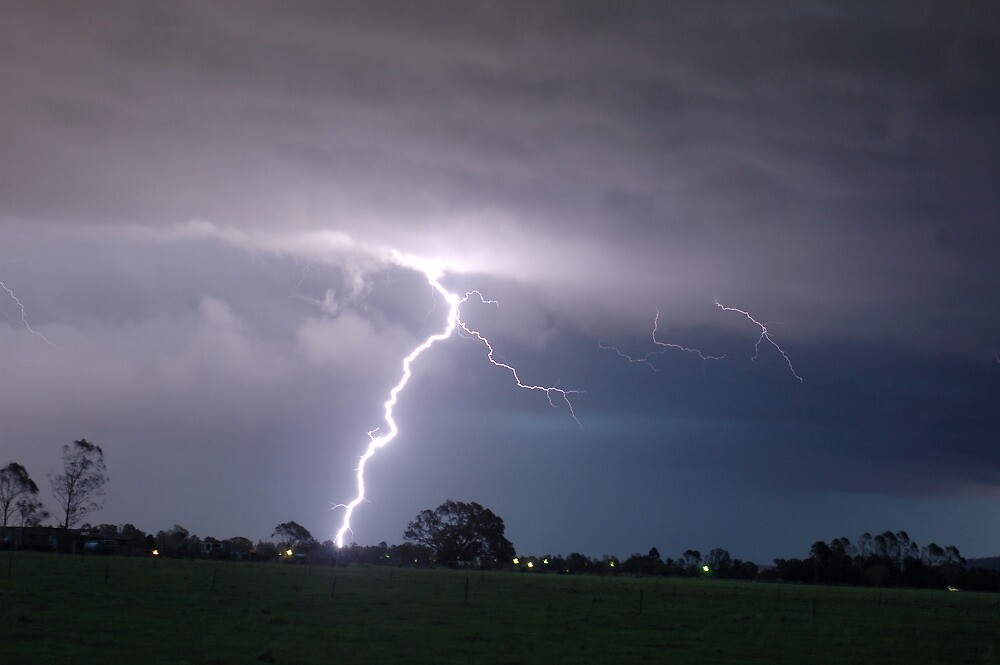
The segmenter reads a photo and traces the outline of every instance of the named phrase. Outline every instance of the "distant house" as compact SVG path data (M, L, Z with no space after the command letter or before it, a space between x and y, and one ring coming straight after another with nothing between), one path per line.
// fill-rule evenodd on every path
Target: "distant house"
M224 550L224 543L218 541L213 539L209 540L206 539L199 542L200 553L203 556L215 558L219 556Z
M41 551L49 551L75 553L82 553L89 538L79 529L68 529L52 527L40 526L36 527L27 527L7 528L3 546L7 548Z
M103 554L133 554L133 548L130 539L122 537L110 538L102 538L86 532L82 535L86 538L83 551L86 553Z

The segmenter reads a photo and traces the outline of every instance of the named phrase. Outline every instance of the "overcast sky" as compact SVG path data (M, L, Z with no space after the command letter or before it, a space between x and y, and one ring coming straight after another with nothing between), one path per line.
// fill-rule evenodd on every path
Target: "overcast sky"
M408 519L449 499L477 501L501 515L518 552L629 556L656 546L665 557L722 546L744 560L806 555L814 540L903 529L918 543L954 544L967 556L1000 555L1000 197L1000 6L984 2L419 2L4 2L0 8L0 276L0 356L0 464L20 461L46 491L63 445L83 436L103 447L110 477L105 507L91 522L133 523L151 533L180 523L198 536L268 538L277 523L295 519L321 540L333 537L344 503L354 496L353 472L407 352L445 325L446 307L419 272L392 260L395 251L445 267L444 284L459 295L476 288L499 305L467 303L462 314L528 382L584 391L571 396L580 427L561 403L516 387L476 340L455 335L421 355L396 411L401 434L368 463L369 500L354 513L354 541L400 543ZM761 328L716 300L763 321L792 366L766 341L755 351ZM652 343L657 310L657 339L726 358L714 361ZM599 343L638 358L656 350L647 363L631 363Z

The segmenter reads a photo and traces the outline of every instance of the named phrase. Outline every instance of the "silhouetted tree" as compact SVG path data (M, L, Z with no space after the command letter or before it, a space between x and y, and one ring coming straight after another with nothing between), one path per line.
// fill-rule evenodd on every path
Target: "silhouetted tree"
M566 557L563 564L565 572L570 573L583 573L590 572L594 567L594 562L587 556L577 552L573 552Z
M318 544L309 531L304 527L293 521L289 521L276 526L272 537L277 537L279 547L283 550L290 548L295 552L298 553L315 548Z
M795 558L791 559L775 559L776 573L778 579L790 582L810 582L814 573L812 563Z
M409 524L404 534L405 541L427 547L434 553L436 560L444 562L472 562L477 560L488 565L503 565L510 561L515 553L513 545L504 535L505 526L503 520L488 509L475 502L467 503L449 500L434 510L424 510Z
M394 565L403 566L425 566L430 564L432 560L433 554L431 550L425 546L412 543L405 543L392 546L389 551L390 557L389 561Z
M0 523L0 545L4 542L8 525L10 525L15 514L21 515L20 501L25 501L25 507L37 505L40 509L41 505L35 498L39 491L37 484L33 481L24 466L15 462L11 462L0 470L0 515L3 519ZM22 518L21 522L22 526L24 522Z
M698 574L701 564L701 553L697 550L688 549L684 552L680 561L680 563L686 575L691 576Z
M939 566L945 559L945 550L935 543L932 542L924 548L922 554L924 561L928 566L935 567Z
M265 541L258 541L251 551L251 557L260 561L268 561L274 559L278 556L278 551L277 547L273 542Z
M651 570L650 561L647 556L635 553L627 558L622 564L622 572L633 575L645 575L652 574Z
M715 576L723 578L730 577L732 570L732 559L730 554L727 550L720 548L715 548L709 552L706 563L709 567L710 572Z
M942 567L946 580L950 584L955 584L960 574L964 569L967 561L961 556L958 549L953 545L948 545L944 551L944 560Z
M856 554L856 550L847 537L841 537L830 542L829 546L831 563L834 575L834 583L838 584L851 583L857 582L852 573L853 563Z
M248 554L253 548L253 542L246 537L236 536L223 541L227 546L230 553Z
M22 528L39 526L42 522L50 517L50 513L44 509L43 504L33 496L26 496L19 499L15 505L15 508L18 520L18 526Z
M107 482L103 451L99 446L84 439L74 441L73 446L63 445L63 473L49 477L53 492L64 514L62 528L69 528L76 525L84 516L101 508L103 504L104 486Z
M180 525L175 524L169 531L160 531L156 534L155 541L156 548L164 554L173 556L194 555L198 547L198 538L190 533L187 529Z
M661 573L663 565L657 548L652 547L646 555L634 554L622 563L622 572L630 574L645 575L655 575Z
M147 534L130 523L126 523L119 527L119 531L120 537L128 539L130 543L143 544L148 536Z
M739 574L740 578L750 580L756 579L759 573L759 569L758 565L751 561L746 561L744 562L740 562L739 569Z
M867 532L858 537L857 548L857 556L862 559L864 559L872 555L873 545L873 540L871 534Z

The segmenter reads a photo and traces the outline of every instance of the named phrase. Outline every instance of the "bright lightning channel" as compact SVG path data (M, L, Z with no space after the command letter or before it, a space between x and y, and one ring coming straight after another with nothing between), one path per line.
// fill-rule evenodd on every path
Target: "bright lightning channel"
M760 328L761 333L755 345L755 353L752 359L756 363L760 353L760 346L765 340L774 347L785 360L792 375L802 383L804 382L803 378L797 374L789 357L783 349L771 338L766 324L757 320L746 311L739 309L722 305L717 299L714 303L724 311L728 311L740 313Z
M25 329L51 346L56 346L41 333L32 327L28 321L25 308L21 301L17 297L14 292L1 281L0 282L0 286L16 304L20 311L20 320Z
M717 356L706 355L698 349L674 343L663 342L657 339L660 313L657 309L653 322L652 340L655 345L666 348L649 352L643 356L632 356L623 352L616 347L605 345L599 341L597 349L613 352L630 363L648 365L654 372L659 370L649 361L652 356L665 354L667 348L695 354L703 361L725 359L727 355Z
M443 270L438 266L409 257L397 255L396 260L403 265L421 271L434 291L441 295L449 307L444 328L439 332L428 337L403 359L401 378L392 388L384 405L384 420L388 427L384 433L378 435L378 429L367 432L370 440L360 459L356 472L357 496L347 504L335 506L344 508L343 520L334 540L338 548L343 548L346 534L351 531L351 518L356 507L366 499L364 472L367 462L376 452L394 439L399 431L393 413L399 396L411 378L413 361L437 342L447 339L459 328L485 345L489 362L510 372L519 388L544 392L552 406L556 406L556 398L565 403L574 421L580 426L569 395L584 392L576 390L567 390L551 386L534 385L523 383L514 367L494 358L494 348L485 336L462 321L460 314L461 305L475 295L483 303L492 304L496 301L486 301L480 292L472 291L461 297L447 290L440 282Z

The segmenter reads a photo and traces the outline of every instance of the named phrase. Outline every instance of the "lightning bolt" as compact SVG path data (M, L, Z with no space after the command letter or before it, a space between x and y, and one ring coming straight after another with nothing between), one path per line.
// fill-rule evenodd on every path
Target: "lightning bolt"
M25 307L12 290L1 281L0 282L0 286L16 304L20 311L20 320L25 329L51 346L55 347L56 345L49 340L40 332L34 329L30 324L27 319Z
M634 357L621 351L617 347L605 345L599 340L597 349L605 351L612 351L630 363L640 364L644 364L648 366L654 371L658 371L656 367L650 362L650 358L656 355L662 355L666 353L666 348L679 350L685 352L695 354L704 362L710 360L720 360L726 358L726 355L718 356L710 356L697 349L674 343L663 342L657 339L660 312L657 309L653 323L652 336L652 340L654 344L665 348L660 350L651 351L643 356Z
M715 304L724 311L728 311L740 313L760 328L761 333L755 345L755 353L752 359L756 363L760 353L760 346L765 340L774 347L785 360L792 375L802 383L804 381L802 377L797 374L789 357L783 349L771 338L766 324L757 320L746 311L740 309L724 306L716 299Z
M366 464L376 452L396 438L399 429L394 417L394 410L400 394L404 390L412 375L412 365L417 358L436 343L448 339L458 328L485 345L489 362L510 372L518 388L544 392L553 408L557 406L556 399L561 400L567 406L574 421L580 425L569 396L583 391L565 390L557 387L527 384L522 381L514 367L506 363L495 359L493 346L485 336L461 320L461 305L475 295L484 304L496 304L496 301L487 300L477 291L472 291L461 297L447 290L439 281L443 272L441 268L411 257L396 254L395 260L406 267L414 268L423 274L435 293L440 294L449 307L445 325L440 332L430 335L403 359L400 379L390 390L388 399L383 404L386 432L379 434L379 429L368 431L369 442L360 459L356 472L357 495L349 503L336 506L344 508L343 519L333 541L339 549L343 547L346 534L351 531L351 521L355 508L365 500L366 492L364 474Z

